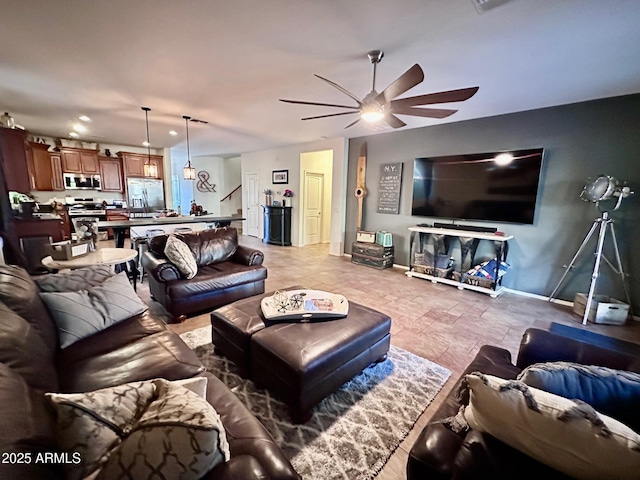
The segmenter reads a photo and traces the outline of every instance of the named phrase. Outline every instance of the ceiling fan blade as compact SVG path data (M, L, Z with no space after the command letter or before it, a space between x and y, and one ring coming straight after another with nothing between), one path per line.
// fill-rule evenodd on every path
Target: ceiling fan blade
M327 79L316 74L313 75L326 82L339 90L351 98L356 101L359 106L362 106L362 101L359 99L353 94L339 85Z
M420 83L424 80L424 72L418 64L415 64L392 83L381 93L376 97L376 101L380 104L387 103Z
M470 98L478 91L479 87L471 87L469 88L459 89L428 94L394 100L390 103L394 110L397 106L408 107L422 105L456 102L464 101Z
M279 99L279 101L287 103L307 105L323 106L339 108L343 108L356 110L360 107L336 104L332 104L315 102L302 101L282 99Z
M345 129L346 129L354 125L360 121L362 119L360 118L357 119L345 127Z
M400 128L406 126L406 123L405 123L393 114L390 113L384 116L384 121L392 127L395 128Z
M338 113L315 116L302 118L301 120L307 120L323 118L352 114L359 113L356 111L352 111L354 112L342 112Z
M449 116L457 112L457 110L447 109L421 108L409 107L401 106L399 107L394 105L392 110L394 114L408 115L441 119Z

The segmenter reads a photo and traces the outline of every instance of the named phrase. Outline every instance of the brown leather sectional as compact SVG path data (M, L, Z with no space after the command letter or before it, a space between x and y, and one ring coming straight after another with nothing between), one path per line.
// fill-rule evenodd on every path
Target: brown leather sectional
M184 316L213 309L245 297L264 293L267 270L262 264L264 257L262 252L239 245L236 228L220 228L194 233L174 234L186 243L194 254L198 268L198 274L192 279L186 279L164 255L164 249L168 235L161 235L151 238L148 243L149 250L143 254L141 261L144 269L148 274L148 280L150 291L154 299L161 303L174 318L179 319Z
M263 426L222 382L206 371L192 350L160 321L147 312L130 318L95 335L81 340L62 350L58 347L57 328L40 298L37 285L21 267L0 265L0 453L31 454L33 459L40 452L58 452L55 434L55 416L44 396L44 392L83 392L134 381L160 377L175 380L200 375L208 377L207 399L220 415L230 444L231 460L214 468L205 478L213 480L263 479L296 480L300 478ZM0 462L0 479L63 479L64 475L59 464L32 463Z
M597 365L640 373L640 345L630 343L606 337L607 345L600 345L544 330L532 328L527 330L522 338L517 360L514 366L509 351L498 347L486 345L482 347L476 357L468 366L444 402L434 414L413 445L407 463L407 480L482 479L507 480L514 479L530 480L539 479L569 480L566 475L543 464L505 444L490 435L472 430L462 433L456 433L442 423L445 418L456 415L461 405L461 399L456 396L461 381L467 373L478 372L507 379L515 379L525 367L537 363L563 361L591 365Z

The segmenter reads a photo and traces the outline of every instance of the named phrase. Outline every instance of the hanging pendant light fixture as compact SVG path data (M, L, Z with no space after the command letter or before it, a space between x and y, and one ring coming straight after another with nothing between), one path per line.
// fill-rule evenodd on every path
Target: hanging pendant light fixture
M158 170L157 165L151 163L150 145L149 130L148 113L151 109L148 107L141 107L142 110L145 111L146 127L146 143L148 154L147 159L144 164L143 168L144 176L147 177L158 177Z
M195 180L196 176L196 172L190 161L190 154L189 133L189 129L188 124L191 117L189 116L182 116L185 120L186 129L187 151L187 156L188 160L187 164L183 169L183 178L186 180Z

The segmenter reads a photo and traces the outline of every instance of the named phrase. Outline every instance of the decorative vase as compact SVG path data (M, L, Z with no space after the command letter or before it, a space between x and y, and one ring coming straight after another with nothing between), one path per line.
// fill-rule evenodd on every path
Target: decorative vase
M286 199L284 198L283 197L282 204L283 207L286 206Z
M265 200L265 205L267 206L271 206L272 204L272 196L270 195L266 195Z

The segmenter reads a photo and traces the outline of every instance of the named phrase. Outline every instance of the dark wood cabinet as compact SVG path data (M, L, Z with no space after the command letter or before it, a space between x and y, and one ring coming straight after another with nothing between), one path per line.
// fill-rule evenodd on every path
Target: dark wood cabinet
M8 190L28 194L32 187L27 164L27 153L26 132L19 129L11 129L0 127L0 147L1 153L0 158L2 162L2 169L6 184Z
M62 162L62 170L66 173L73 173L93 175L99 174L98 150L94 150L68 147L61 147L60 150Z
M276 245L291 246L291 219L292 207L272 206L263 206L264 214L264 233L263 242Z
M100 157L99 159L101 180L101 188L103 192L123 192L124 190L122 174L121 162L118 158L106 157Z
M61 241L67 239L65 233L65 221L54 219L35 219L29 220L15 219L14 223L16 235L19 239L27 237L45 237L50 236L53 242Z
M125 177L135 177L150 178L163 179L163 157L159 155L151 155L150 157L146 154L133 153L129 152L118 152L118 154L122 160L123 164L123 169ZM144 172L144 165L148 162L157 167L157 175L153 177L145 177Z
M55 191L61 191L65 190L62 167L61 155L56 153L50 153L50 157L52 168L52 189Z
M60 155L56 154L51 155L48 150L49 145L31 142L30 145L30 170L33 180L32 189L39 191L59 191L64 190L64 185L62 175L61 162Z

